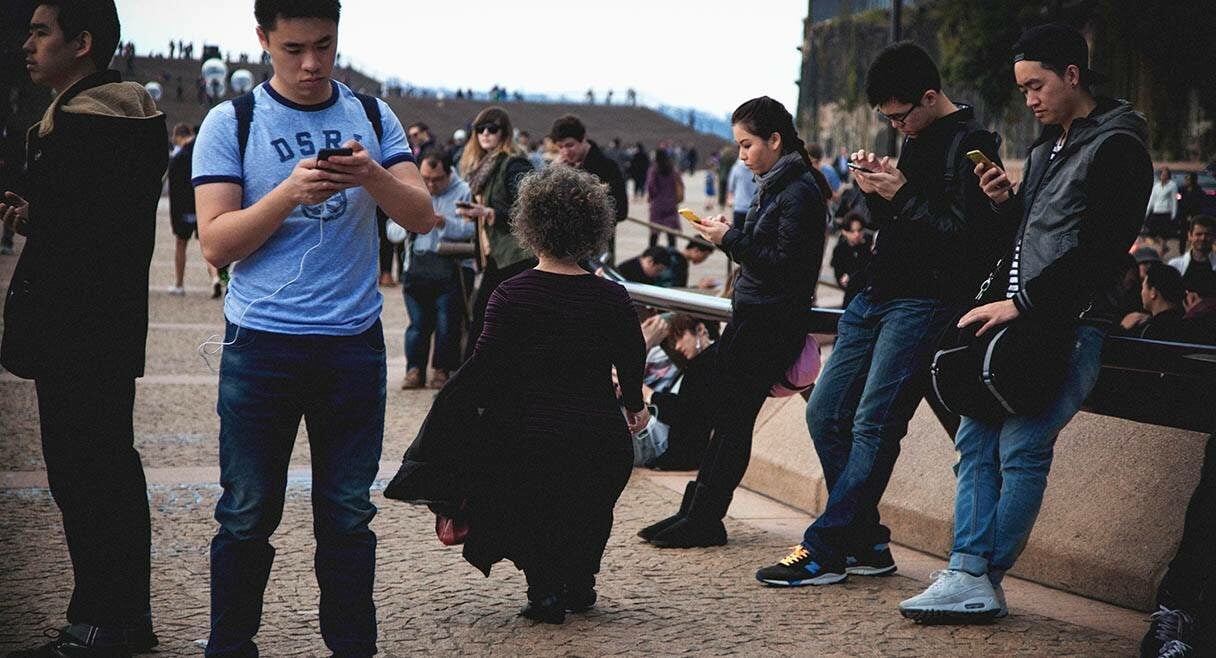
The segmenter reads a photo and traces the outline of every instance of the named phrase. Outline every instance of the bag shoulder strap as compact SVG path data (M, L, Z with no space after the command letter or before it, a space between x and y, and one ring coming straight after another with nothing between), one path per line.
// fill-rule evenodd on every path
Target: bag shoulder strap
M356 92L353 92L362 105L366 115L372 126L378 141L383 141L383 129L381 113L376 97Z
M955 132L950 145L946 153L944 180L946 189L952 189L957 173L957 159L959 149L963 140L971 131L972 125L968 123L963 125Z
M240 157L243 163L249 137L251 124L253 119L255 100L252 91L232 99L232 103L237 121L237 136Z
M232 104L235 111L237 122L237 136L240 156L243 162L250 133L250 129L254 116L255 99L252 91L232 99ZM375 97L359 93L355 93L362 106L378 140L383 140L383 130L382 119L379 105Z

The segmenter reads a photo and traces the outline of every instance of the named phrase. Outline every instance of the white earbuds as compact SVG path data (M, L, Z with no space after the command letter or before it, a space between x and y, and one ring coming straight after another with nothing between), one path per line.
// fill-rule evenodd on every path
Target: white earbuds
M250 308L256 304L271 299L288 286L299 280L302 275L306 258L314 250L323 245L325 218L323 217L318 220L319 228L319 239L317 243L304 252L301 258L297 274L294 278L280 286L270 294L250 302L242 312L240 319L236 322L237 328L231 341L223 342L220 335L213 335L198 346L197 352L211 371L218 374L218 370L213 365L210 358L220 353L224 347L234 344L238 336L245 316Z

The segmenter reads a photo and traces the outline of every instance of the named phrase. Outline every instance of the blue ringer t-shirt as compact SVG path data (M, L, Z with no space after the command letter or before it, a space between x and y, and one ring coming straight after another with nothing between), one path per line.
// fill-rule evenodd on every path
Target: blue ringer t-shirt
M378 237L374 199L361 186L340 192L321 204L297 207L261 247L230 267L231 280L223 308L229 321L251 329L288 334L352 335L365 331L380 317L383 301L378 288ZM413 161L401 123L385 103L379 100L384 140L379 144L362 104L349 88L335 81L330 99L320 105L302 106L277 94L267 81L255 88L255 108L243 163L240 158L235 111L230 101L210 110L194 143L193 186L221 182L243 185L242 208L251 206L288 178L299 160L314 157L321 148L336 148L349 139L357 140L386 168L401 162ZM267 296L299 274L299 279L269 299L249 304ZM308 254L301 271L301 257L320 240L322 244Z

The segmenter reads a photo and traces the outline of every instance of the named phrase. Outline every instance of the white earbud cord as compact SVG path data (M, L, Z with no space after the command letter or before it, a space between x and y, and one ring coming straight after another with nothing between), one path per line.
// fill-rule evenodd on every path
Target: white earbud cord
M218 374L218 370L213 366L210 358L220 353L224 347L234 344L238 337L245 315L256 304L271 299L287 287L299 280L302 275L307 256L322 245L324 236L324 229L325 219L318 219L319 229L319 239L317 243L304 252L301 258L298 272L294 278L280 286L271 293L249 303L245 308L236 324L236 330L231 341L220 341L221 335L212 335L197 348L197 352L211 371Z

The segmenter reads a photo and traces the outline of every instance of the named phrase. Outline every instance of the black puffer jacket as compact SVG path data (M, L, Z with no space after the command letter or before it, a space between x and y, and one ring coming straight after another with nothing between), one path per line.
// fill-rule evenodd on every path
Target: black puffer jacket
M816 179L805 162L798 158L776 173L776 178L762 187L742 222L737 221L723 236L721 247L727 255L742 266L732 300L734 304L775 304L812 306L825 244L826 205Z

